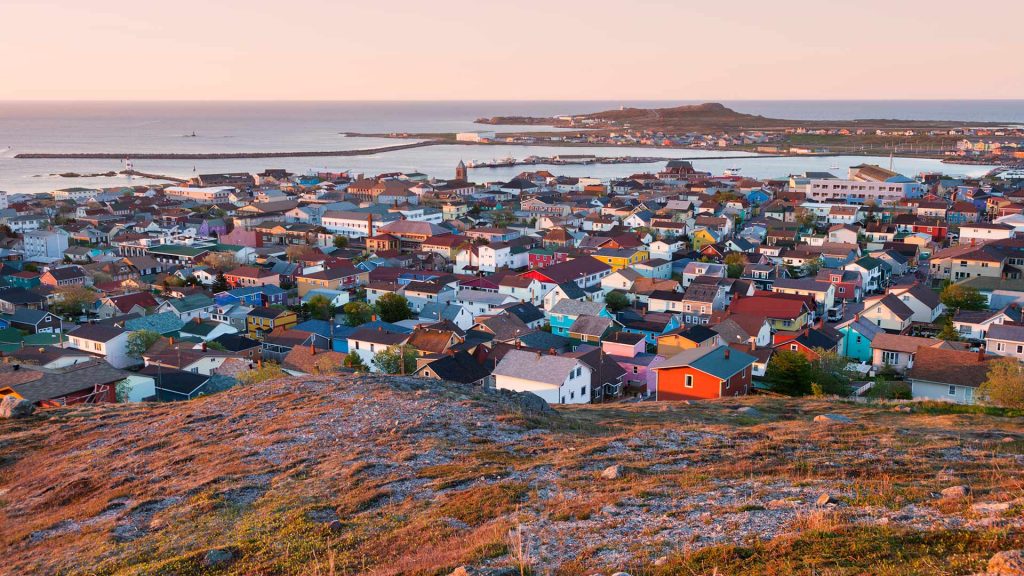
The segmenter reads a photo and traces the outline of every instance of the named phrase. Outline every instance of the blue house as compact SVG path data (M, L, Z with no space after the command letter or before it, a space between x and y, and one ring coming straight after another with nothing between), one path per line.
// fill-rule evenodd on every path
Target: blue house
M651 313L643 315L633 312L620 313L618 321L622 326L622 331L642 335L647 343L652 346L657 346L657 337L678 329L683 326L677 314Z
M242 287L214 295L214 301L219 306L238 304L242 304L255 307L268 307L275 304L284 305L287 292L277 286L271 285L260 286Z
M746 197L747 201L755 205L760 205L770 200L771 196L769 193L762 189L756 189L749 192Z
M588 301L580 301L568 299L561 299L546 314L552 333L559 336L568 337L570 333L570 328L578 317L585 315L615 319L607 309L603 303Z

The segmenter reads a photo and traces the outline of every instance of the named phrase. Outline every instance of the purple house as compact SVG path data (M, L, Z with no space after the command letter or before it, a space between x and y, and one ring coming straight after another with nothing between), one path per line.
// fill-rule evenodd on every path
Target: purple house
M646 352L646 341L644 335L640 334L620 331L612 334L602 342L602 348L605 354L626 371L622 379L627 394L633 394L654 393L656 389L656 372L652 369L659 365L665 360L662 356Z

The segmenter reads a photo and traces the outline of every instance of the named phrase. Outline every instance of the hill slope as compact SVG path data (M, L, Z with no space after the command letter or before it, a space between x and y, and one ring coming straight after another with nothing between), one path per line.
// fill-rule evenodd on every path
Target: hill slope
M336 377L268 382L177 405L86 407L50 411L32 419L0 422L0 574L329 574L332 564L337 574L445 574L462 565L472 573L519 574L516 558L525 555L533 573L584 574L622 569L634 574L727 574L800 573L965 574L979 569L994 551L1023 547L1024 427L1018 420L973 414L931 415L808 400L745 399L731 403L615 405L544 411L515 397L423 380L369 376ZM813 415L839 411L854 419L850 424L815 424ZM955 484L971 486L971 497L939 499L936 493ZM741 404L757 407L754 415L736 411Z

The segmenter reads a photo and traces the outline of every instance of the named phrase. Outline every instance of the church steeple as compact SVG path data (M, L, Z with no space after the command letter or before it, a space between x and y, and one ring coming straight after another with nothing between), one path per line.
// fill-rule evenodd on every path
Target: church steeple
M461 159L455 170L455 180L468 180L468 171L466 166Z

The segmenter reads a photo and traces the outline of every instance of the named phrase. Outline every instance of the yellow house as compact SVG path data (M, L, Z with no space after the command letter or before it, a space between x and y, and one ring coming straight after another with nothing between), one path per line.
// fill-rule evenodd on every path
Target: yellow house
M365 271L349 266L332 268L317 272L298 276L296 280L299 297L305 296L310 291L316 289L323 289L339 291L352 289L368 282L369 273Z
M662 357L669 358L685 350L701 347L717 347L722 340L716 332L702 325L693 325L688 328L684 327L670 332L657 337L657 354Z
M283 309L263 307L256 307L247 315L247 330L249 338L261 339L271 332L275 329L280 328L287 329L297 324L297 317L295 312Z
M693 251L699 251L706 246L718 242L717 236L711 231L705 228L701 228L694 231L692 238Z
M613 272L617 271L634 264L649 260L649 251L641 249L618 249L606 248L593 253L592 257L611 266Z

